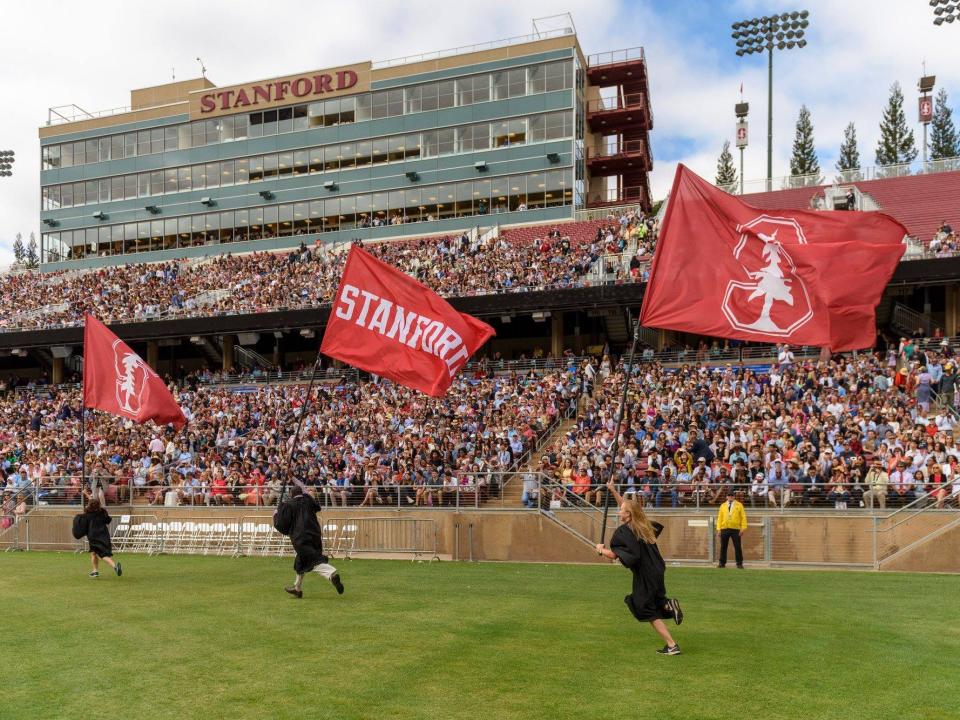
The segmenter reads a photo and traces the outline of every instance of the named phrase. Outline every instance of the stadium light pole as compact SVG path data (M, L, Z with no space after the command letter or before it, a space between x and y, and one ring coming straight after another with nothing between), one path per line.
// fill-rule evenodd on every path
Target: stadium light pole
M941 26L944 22L951 23L956 21L960 24L960 2L957 0L930 0L929 4L933 9L935 17L933 20L934 25Z
M8 177L12 175L13 165L15 161L14 151L10 150L6 150L4 151L0 151L0 177Z
M805 47L807 42L804 36L808 23L809 11L803 10L776 15L759 17L732 23L732 36L737 46L736 55L740 57L750 54L768 52L768 137L767 160L767 191L772 190L772 159L773 145L772 136L773 114L773 51Z

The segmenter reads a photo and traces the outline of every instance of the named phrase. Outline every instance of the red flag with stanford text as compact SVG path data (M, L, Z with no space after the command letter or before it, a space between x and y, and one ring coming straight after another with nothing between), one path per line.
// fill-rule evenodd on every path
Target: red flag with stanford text
M350 251L320 349L322 353L434 397L443 396L461 367L496 332L488 324L456 310L440 296L407 275L354 246Z
M141 423L152 420L159 425L170 423L179 429L186 423L186 419L175 399L162 380L146 363L101 322L91 315L86 315L84 334L83 400L85 407L94 408Z
M876 340L875 309L904 251L905 226L880 212L777 210L757 209L726 193L679 164L639 318L642 326L743 340L828 347L835 352L873 347Z

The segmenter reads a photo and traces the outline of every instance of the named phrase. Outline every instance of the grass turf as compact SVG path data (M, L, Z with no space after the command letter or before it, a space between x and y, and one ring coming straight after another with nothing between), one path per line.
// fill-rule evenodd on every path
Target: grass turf
M841 572L667 569L667 588L684 602L685 623L673 631L684 652L680 657L657 656L658 639L648 625L636 623L621 600L631 584L629 573L620 567L339 561L347 592L341 597L318 574L306 577L303 601L282 592L293 578L290 559L124 556L125 575L118 579L102 564L100 579L87 579L88 558L67 554L0 554L0 607L4 608L2 718L322 718L759 718L958 718L960 709L954 669L960 652L957 577Z

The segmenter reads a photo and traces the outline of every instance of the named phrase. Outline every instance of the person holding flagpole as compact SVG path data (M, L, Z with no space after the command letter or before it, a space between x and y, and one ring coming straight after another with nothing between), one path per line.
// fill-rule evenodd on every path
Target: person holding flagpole
M618 516L622 523L611 537L609 549L602 542L596 545L597 554L612 560L618 560L633 573L632 593L626 596L624 600L634 617L641 622L648 622L665 642L664 647L656 652L663 655L680 655L680 649L663 620L672 618L678 626L683 622L683 612L677 599L667 597L664 579L665 563L656 544L664 526L648 519L643 510L641 502L633 498L625 500L617 490L612 478L606 486L619 507Z
M99 577L99 560L103 559L114 571L118 577L122 575L123 571L120 563L113 560L112 544L109 529L109 525L112 519L106 510L102 507L99 499L93 496L86 490L83 495L87 502L83 512L74 518L73 534L76 539L87 538L92 565L92 569L88 576L93 579Z
M289 536L295 551L294 569L296 574L294 585L284 588L286 592L299 599L303 597L302 585L305 573L316 572L331 582L338 594L343 594L344 588L337 569L328 562L329 558L323 553L321 528L317 518L320 508L312 496L304 492L302 486L295 481L290 491L290 499L281 503L274 515L274 527L282 534Z

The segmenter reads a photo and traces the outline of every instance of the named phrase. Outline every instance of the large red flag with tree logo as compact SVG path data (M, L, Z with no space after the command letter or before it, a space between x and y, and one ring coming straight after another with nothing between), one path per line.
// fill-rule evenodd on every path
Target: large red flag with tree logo
M495 332L491 326L469 315L459 312L437 294L407 275L354 246L351 250L334 301L320 350L327 355L435 397L440 397L446 392L457 372L468 360Z
M85 407L94 408L141 423L151 420L158 424L171 423L179 429L186 423L186 418L173 396L162 380L147 364L100 321L88 313L85 318L84 342L83 389L83 403Z
M886 215L875 212L768 210L756 209L703 180L681 164L677 170L640 317L642 326L744 340L817 346L839 351L873 347L876 338L875 309L904 251L905 226Z

